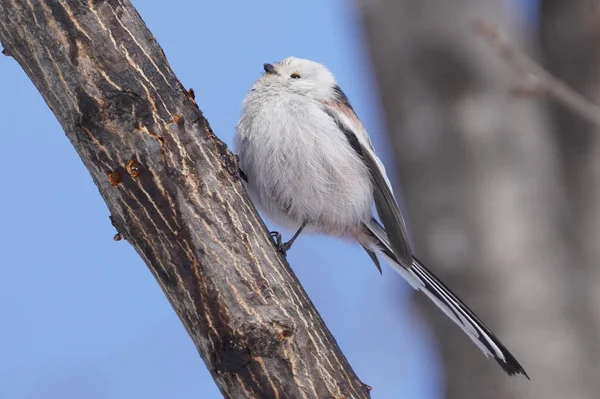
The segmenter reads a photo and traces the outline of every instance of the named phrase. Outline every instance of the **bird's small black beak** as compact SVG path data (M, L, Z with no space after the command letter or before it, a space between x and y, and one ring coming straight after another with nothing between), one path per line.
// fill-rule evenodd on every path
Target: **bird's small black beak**
M266 63L263 66L266 73L269 74L276 74L275 68L272 64Z

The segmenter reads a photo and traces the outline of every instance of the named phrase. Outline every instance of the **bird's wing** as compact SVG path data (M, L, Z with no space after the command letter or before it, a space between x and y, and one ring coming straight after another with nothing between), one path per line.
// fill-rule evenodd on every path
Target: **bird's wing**
M408 268L412 263L412 252L405 223L395 198L383 164L376 154L369 137L365 129L355 113L347 98L341 89L337 85L335 89L337 96L335 100L324 104L324 110L335 122L346 137L349 143L361 158L370 171L374 187L374 198L377 211L389 238L394 253L403 267Z

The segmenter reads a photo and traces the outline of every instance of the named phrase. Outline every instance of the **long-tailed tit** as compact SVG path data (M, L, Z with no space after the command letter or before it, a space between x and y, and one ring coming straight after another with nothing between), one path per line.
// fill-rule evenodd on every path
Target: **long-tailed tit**
M286 251L303 229L355 240L360 243L381 271L377 255L383 258L416 289L423 292L460 327L487 356L493 356L509 375L520 374L528 376L517 360L473 312L413 255L404 222L382 163L376 154L367 133L333 75L325 66L312 61L290 57L275 64L264 64L265 74L256 81L243 103L242 115L236 129L235 145L248 192L255 205L274 221L297 232L289 242L283 244L278 239L279 249ZM373 216L373 202L383 226Z

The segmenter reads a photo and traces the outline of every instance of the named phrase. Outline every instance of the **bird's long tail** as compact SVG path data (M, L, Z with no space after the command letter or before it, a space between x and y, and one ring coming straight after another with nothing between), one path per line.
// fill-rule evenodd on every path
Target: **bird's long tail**
M398 273L414 288L423 292L453 321L465 332L487 357L493 356L500 365L509 375L522 374L529 378L526 372L511 353L474 313L431 272L417 259L413 258L412 266L405 268L397 262L384 229L374 218L366 227L375 244L376 248L369 248L381 254Z

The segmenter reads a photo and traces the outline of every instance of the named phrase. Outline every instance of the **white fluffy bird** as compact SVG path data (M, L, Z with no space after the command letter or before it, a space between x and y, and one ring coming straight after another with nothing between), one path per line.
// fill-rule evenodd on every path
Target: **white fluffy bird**
M405 225L383 165L376 154L366 131L332 73L324 65L304 59L290 57L274 64L264 64L265 74L257 80L243 102L242 116L236 128L235 145L247 190L255 205L276 223L297 231L290 241L282 243L279 235L277 242L280 251L286 252L303 229L354 240L361 244L381 271L377 255L381 256L414 288L423 292L472 339L485 355L494 357L509 375L520 374L528 376L517 360L472 311L420 262L413 256ZM373 203L382 222L383 226L373 217Z

